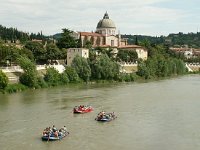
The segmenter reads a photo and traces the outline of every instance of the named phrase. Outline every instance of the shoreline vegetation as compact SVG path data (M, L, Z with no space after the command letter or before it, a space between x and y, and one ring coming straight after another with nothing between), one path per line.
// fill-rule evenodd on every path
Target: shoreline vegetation
M153 81L187 74L187 71L184 64L181 60L176 60L175 66L170 69L169 65L170 66L174 66L172 64L162 63L168 66L167 68L159 66L162 62L158 62L158 60L156 64L150 64L152 60L150 59L144 62L142 61L138 63L138 72L129 74L119 72L119 65L115 64L117 68L115 73L110 66L108 69L106 64L108 63L96 68L101 68L101 70L90 70L89 67L83 73L78 70L84 67L79 64L73 66L75 67L66 67L66 69L61 75L58 71L53 68L48 68L43 76L38 76L38 74L33 63L29 60L27 58L21 57L19 60L21 64L20 66L23 68L24 72L19 79L20 83L16 84L8 84L8 79L4 75L5 85L0 91L3 93L14 93L23 91L29 89L36 89L53 87L74 84L90 84L103 83L134 82L140 82ZM78 56L74 58L73 64L75 64L75 61L80 59L87 62L85 59ZM94 74L91 80L92 73L90 72L97 73L95 78ZM174 70L178 64L180 69ZM169 73L169 69L173 71L173 73ZM154 66L158 66L157 70ZM74 68L79 66L80 68ZM106 55L104 56L109 59ZM3 74L2 71L0 74ZM114 63L111 61L110 59L111 63Z
M5 46L7 45L0 40L0 54L1 66L5 65L18 64L23 69L23 73L19 77L19 84L9 84L7 76L0 69L0 93L13 93L23 91L27 89L36 89L52 87L63 85L78 84L93 84L97 83L120 82L131 82L148 81L167 78L188 74L188 71L185 65L184 60L185 60L184 56L171 51L167 45L161 44L152 44L147 41L138 42L138 45L145 47L148 51L148 59L144 60L138 59L137 52L133 53L128 51L119 52L115 57L112 52L112 48L107 49L99 47L93 48L91 42L86 42L84 47L89 49L89 58L87 59L77 55L73 60L71 66L65 66L65 70L62 74L53 68L46 68L45 73L39 73L36 69L36 64L52 62L55 60L66 60L66 52L67 48L75 48L80 47L80 42L71 37L71 31L64 28L60 38L55 44L51 41L46 41L46 46L39 42L27 41L21 50L14 46ZM138 63L137 71L133 73L124 73L120 72L120 68L119 61L127 62L129 61Z

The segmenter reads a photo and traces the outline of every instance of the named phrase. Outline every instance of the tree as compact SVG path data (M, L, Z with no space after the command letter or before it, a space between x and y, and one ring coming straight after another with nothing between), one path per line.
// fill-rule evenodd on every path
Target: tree
M72 31L68 29L65 28L61 30L63 30L63 33L61 33L61 38L59 38L57 44L58 48L62 49L63 48L73 48L78 47L78 40L77 40L73 37L72 36L73 31Z
M34 59L37 61L40 60L44 60L45 59L46 49L44 49L43 45L41 43L37 42L34 42L30 41L25 44L25 48L26 48L32 51L33 55L34 55Z
M8 84L8 77L4 74L6 73L3 73L0 69L0 89L5 89Z
M78 82L79 81L79 77L75 69L72 67L67 66L65 69L64 73L66 73L68 77L70 82Z
M55 86L59 84L60 82L60 75L58 71L56 69L52 68L47 68L46 71L46 75L45 73L44 80L49 84L47 85L54 86Z
M20 50L15 47L10 45L6 46L7 45L0 44L0 62L4 63L5 65L6 61L7 60L11 61L10 62L15 60L16 56L16 54L20 53L19 52L19 51Z
M137 50L125 50L121 49L121 51L120 49L117 55L117 59L120 61L130 62L128 61L133 62L134 62L138 59L138 55L136 51Z
M68 84L70 82L69 79L69 78L66 72L65 72L61 74L60 75L61 84Z
M19 56L17 60L19 64L23 70L24 72L20 77L20 82L25 85L29 87L37 87L37 73L35 64L29 59L27 57Z
M92 48L92 42L87 40L84 46L85 48L90 49Z
M130 50L129 52L128 50L129 57L129 61L134 62L138 59L138 55L136 51L137 50Z
M136 35L135 41L135 45L139 45L138 39Z
M61 52L57 47L55 44L49 43L51 44L47 44L46 49L47 50L46 57L48 59L52 62L52 60L55 60L60 58L61 56Z
M91 62L92 77L95 79L102 79L104 80L109 79L113 79L117 78L117 77L119 74L119 65L115 62L114 62L105 54L101 55L98 59L95 60L97 61Z
M145 78L146 79L150 79L151 77L149 70L146 65L145 62L141 61L138 65L138 69L137 74L138 75Z
M80 78L87 82L87 80L88 82L91 75L91 70L89 65L87 61L88 60L78 55L73 59L72 63L72 67L75 68L75 69L78 74Z
M34 56L31 50L30 50L26 48L21 48L23 49L19 50L19 55L29 58L33 63L34 61Z

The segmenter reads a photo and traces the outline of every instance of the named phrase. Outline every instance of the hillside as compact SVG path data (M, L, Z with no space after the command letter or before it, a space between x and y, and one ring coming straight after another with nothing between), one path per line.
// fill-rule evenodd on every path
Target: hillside
M38 32L37 34L33 33L30 34L22 31L20 31L16 28L8 28L4 26L0 25L0 39L5 41L6 42L16 43L17 42L23 42L28 41L34 39L41 40L45 38L44 34L43 36L41 31L40 33Z
M176 47L180 47L185 45L189 45L187 46L195 48L200 48L200 32L194 33L189 33L185 34L180 32L176 34L170 34L167 36L162 36L158 37L142 35L122 35L122 38L127 38L129 44L135 44L137 39L138 42L142 42L146 40L153 44L162 44L160 43L166 44L170 46Z

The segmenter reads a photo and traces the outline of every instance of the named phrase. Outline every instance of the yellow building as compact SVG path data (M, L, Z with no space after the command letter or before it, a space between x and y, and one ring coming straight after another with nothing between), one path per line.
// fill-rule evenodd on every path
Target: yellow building
M100 47L109 48L109 47L117 49L126 50L134 50L137 52L138 56L138 58L140 58L144 60L146 60L148 55L148 51L144 48L140 46L136 45L128 45L127 40L122 38L121 37L120 33L117 33L117 29L114 22L110 19L108 13L106 12L101 20L97 23L96 32L78 32L79 35L76 37L80 37L82 46L83 48L87 41L91 42L93 48L94 47Z
M114 23L109 17L107 11L104 15L103 19L102 19L97 23L96 32L79 32L79 34L83 48L87 41L89 41L91 42L93 47L101 46L106 47L104 46L117 47L121 45L127 45L127 40L125 39L121 39L121 38L120 34L117 34L116 27Z
M137 52L138 56L138 58L145 60L147 59L148 53L147 49L137 45L128 45L127 40L122 38L121 37L120 33L117 33L117 29L114 22L110 19L108 13L106 12L103 17L97 24L96 31L94 32L74 32L72 36L73 36L77 39L80 39L82 47L84 47L87 41L88 42L89 41L92 45L93 48L98 47L109 48L113 48L116 53L117 53L119 49L122 50L133 50ZM71 65L71 63L73 59L76 55L87 58L89 57L89 51L88 49L80 48L69 48L67 52L67 65Z

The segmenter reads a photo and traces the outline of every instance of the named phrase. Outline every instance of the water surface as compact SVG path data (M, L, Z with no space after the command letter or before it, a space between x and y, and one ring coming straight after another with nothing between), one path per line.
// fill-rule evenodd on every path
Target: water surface
M146 83L110 84L102 84L62 87L27 91L20 93L5 95L0 95L0 150L53 150L57 149L78 150L131 150L194 150L199 149L200 145L200 75L191 75L178 78L171 79ZM58 128L66 125L70 133L69 136L60 141L52 142L41 142L41 136L42 130L48 126L54 125ZM116 112L118 118L109 123L99 123L94 120L97 114L103 110L109 112ZM85 114L72 114L73 107L81 104L86 104L94 106L94 112Z

